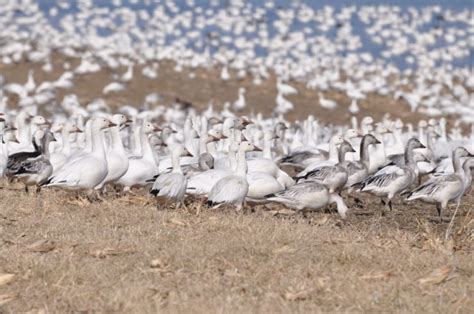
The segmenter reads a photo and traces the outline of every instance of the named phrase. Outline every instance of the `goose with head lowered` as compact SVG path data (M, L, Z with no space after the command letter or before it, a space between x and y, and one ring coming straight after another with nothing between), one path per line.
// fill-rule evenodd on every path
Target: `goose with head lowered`
M448 203L453 202L458 202L461 198L468 187L466 181L466 174L461 164L460 157L474 157L474 155L469 152L463 147L458 147L453 151L452 158L454 173L443 175L433 177L415 189L408 193L406 200L410 201L415 200L420 200L426 203L432 204L436 204L438 214L441 218L443 210L447 210ZM470 165L468 162L468 168L470 173Z
M347 217L348 208L343 199L339 195L329 192L329 189L323 184L313 181L308 181L299 183L279 192L267 195L266 198L268 201L280 203L290 208L300 211L308 210L310 211L324 208L330 204L336 203L337 209L340 216L344 219Z
M183 145L179 144L173 147L171 154L172 166L172 171L168 173L164 173L159 175L154 182L152 189L150 191L151 194L155 196L164 197L180 203L183 201L186 192L187 182L187 177L183 173L180 164L180 157L189 156L193 156Z
M106 177L108 172L107 162L103 139L101 134L102 130L115 126L110 120L103 118L94 118L91 123L91 151L83 154L80 157L72 159L64 164L57 172L44 183L46 186L59 187L70 190L86 190L90 197L93 192Z
M414 156L413 150L417 148L422 148L426 147L416 138L411 138L408 142L405 149L405 166L400 167L396 166L390 166L383 168L376 173L368 177L360 183L353 185L354 188L362 192L366 192L382 198L382 203L386 204L392 211L392 199L400 193L408 189L414 184L417 177L416 168L416 164L414 160ZM384 202L384 198L388 198L388 202Z

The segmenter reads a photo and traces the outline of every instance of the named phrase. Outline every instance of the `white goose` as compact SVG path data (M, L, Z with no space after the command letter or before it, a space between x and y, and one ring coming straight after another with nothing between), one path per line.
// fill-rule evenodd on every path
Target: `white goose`
M116 114L112 116L111 121L116 125L109 129L110 139L110 147L107 151L106 157L107 159L108 172L106 178L99 184L98 189L102 188L109 183L113 183L121 177L127 172L129 165L129 160L124 147L122 140L120 136L120 128L131 121L121 114Z
M437 211L439 216L442 217L442 211L447 209L448 203L459 201L467 188L465 180L466 176L460 160L461 157L474 157L474 155L470 153L463 147L458 147L453 151L452 158L453 166L455 173L434 177L429 180L409 193L406 199L409 201L418 199L426 203L432 204L436 204Z
M223 204L230 204L234 206L239 210L241 209L246 196L247 196L249 186L246 177L247 171L248 169L245 154L247 152L258 150L254 145L246 141L244 141L239 144L239 149L237 153L237 168L234 174L221 178L212 188L208 195L208 199L207 204L210 206L219 206Z
M141 155L129 157L129 166L126 173L115 182L124 187L124 192L128 191L133 187L139 187L149 185L148 181L158 174L158 167L155 159L154 152L149 141L149 135L153 132L161 131L162 130L151 123L144 121L139 131L141 150Z
M95 118L91 124L92 137L91 139L92 149L90 153L86 153L79 157L66 162L63 167L56 172L46 183L47 186L56 186L71 190L87 190L90 197L94 189L106 178L108 171L107 163L104 145L101 133L104 129L115 126L110 120L103 118Z
M177 202L182 202L184 198L186 192L187 182L187 177L183 173L180 164L180 157L185 156L192 156L188 150L182 145L176 145L173 149L171 153L172 167L172 171L168 173L160 174L156 179L150 192L153 196L162 196L170 199Z

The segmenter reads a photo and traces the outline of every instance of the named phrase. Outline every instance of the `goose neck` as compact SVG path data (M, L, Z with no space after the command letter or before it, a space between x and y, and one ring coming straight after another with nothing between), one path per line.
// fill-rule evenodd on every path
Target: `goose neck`
M244 151L239 150L237 153L237 163L236 174L240 176L246 176L248 169L248 167Z

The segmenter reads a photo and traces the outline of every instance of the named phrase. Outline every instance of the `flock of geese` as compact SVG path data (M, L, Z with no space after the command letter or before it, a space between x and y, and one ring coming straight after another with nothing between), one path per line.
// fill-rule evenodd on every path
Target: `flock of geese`
M399 196L403 203L418 200L435 205L440 216L450 202L459 202L470 190L472 183L474 132L468 136L447 133L445 119L420 121L416 130L404 130L403 121L388 119L375 123L371 117L362 118L357 128L324 126L311 116L301 123L290 123L273 118L266 119L261 116L224 116L210 107L200 115L176 105L168 108L168 114L157 118L153 111L143 111L132 117L122 113L112 114L100 111L88 112L88 116L57 114L48 120L34 112L34 107L0 112L0 175L24 183L26 191L34 185L39 193L42 187L86 192L91 200L100 200L108 193L130 193L133 188L146 188L154 195L182 205L186 198L206 201L209 206L218 207L226 204L240 210L245 203L260 204L275 202L299 211L322 209L334 203L341 218L346 218L349 207L360 205L359 193L369 193L379 198L391 211L394 198ZM283 168L297 174L291 177Z
M230 1L116 0L110 2L89 0L47 2L27 0L3 0L0 15L0 62L5 65L14 65L26 61L34 63L45 73L60 73L60 76L39 86L10 83L4 89L13 98L17 97L21 106L50 104L59 92L73 89L76 80L103 70L111 74L98 97L106 97L127 90L131 81L139 74L152 82L160 77L160 61L173 60L177 72L187 72L190 79L196 79L196 70L202 68L218 68L222 81L250 79L257 87L274 74L284 82L297 81L319 92L319 105L329 111L341 105L326 96L325 92L336 91L352 100L349 112L358 113L360 104L370 95L378 95L402 102L414 112L420 112L430 117L454 115L459 117L459 123L474 123L474 79L470 68L473 43L471 39L474 29L470 7L442 6L347 5L339 7L323 6L317 1L235 0ZM275 113L285 114L294 109L283 93L278 95ZM246 103L240 99L232 109L245 108ZM58 55L66 59L61 65L56 62ZM148 99L156 99L155 95L143 95ZM241 91L238 98L243 98L245 91Z
M45 73L59 73L57 78L38 83L31 69L25 84L0 76L0 175L8 181L22 181L27 192L30 187L69 190L87 194L90 200L99 200L113 193L133 193L132 189L146 188L155 196L183 206L185 199L205 200L210 207L232 206L239 210L246 204L278 203L299 211L320 209L334 204L341 218L346 218L349 208L366 205L359 197L360 193L373 194L391 211L395 197L403 202L420 201L436 205L440 217L451 202L458 202L471 190L474 145L474 78L467 61L472 50L473 23L469 8L452 10L436 6L402 8L395 6L350 6L317 8L301 1L291 1L284 5L276 1L210 1L205 7L189 0L176 3L170 0L115 0L107 3L84 0L50 3L4 0L0 12L0 67L29 62ZM211 104L201 114L180 102L166 107L158 93L144 94L143 107L124 105L112 112L106 100L109 95L126 91L137 74L153 82L160 76L160 63L164 60L172 60L177 72L187 71L190 80L195 79L197 69L219 68L221 81L250 79L256 87L271 77L277 77L277 93L273 118L264 118L261 114L240 115L247 105L244 87L239 89L237 101L216 112ZM311 115L303 121L290 123L283 117L295 108L286 96L299 93L288 81L302 82L309 89L318 90L318 104L329 113L341 104L326 97L325 92L334 91L352 100L348 110L352 116L351 127L324 125ZM414 112L421 112L430 119L415 126L388 117L376 122L370 115L358 121L359 103L376 95L403 101ZM83 107L74 91L75 81L102 70L111 75L97 99ZM446 115L454 116L455 123L448 133ZM467 136L461 130L470 124L473 131ZM67 94L61 101L59 94Z

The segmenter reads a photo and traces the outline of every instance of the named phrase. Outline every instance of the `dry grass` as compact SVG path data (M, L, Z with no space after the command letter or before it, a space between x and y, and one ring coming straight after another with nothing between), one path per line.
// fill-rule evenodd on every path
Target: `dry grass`
M473 195L462 202L451 240L442 241L449 222L435 222L429 219L436 210L412 205L399 206L391 213L381 217L373 201L363 211L354 209L347 222L343 222L333 213L315 213L308 216L278 214L258 208L241 214L228 210L201 209L198 216L196 206L191 205L186 209L171 209L141 195L92 204L71 199L65 192L44 191L41 197L26 195L10 187L0 191L0 312L44 311L49 312L91 311L126 312L329 312L414 312L467 313L474 308L473 289L473 218L469 208L474 200Z

